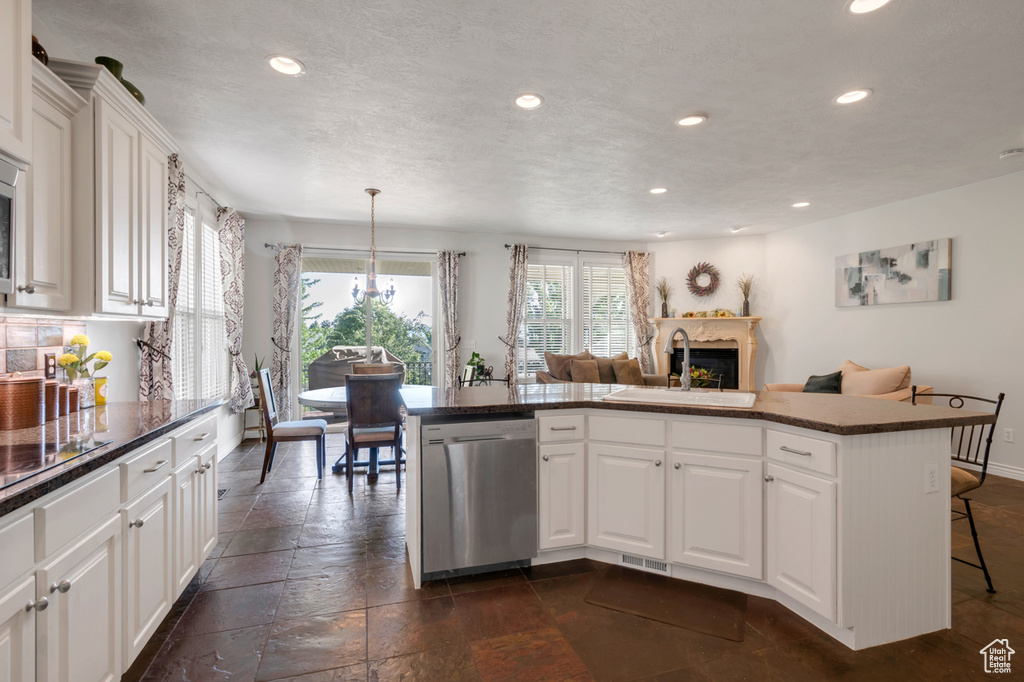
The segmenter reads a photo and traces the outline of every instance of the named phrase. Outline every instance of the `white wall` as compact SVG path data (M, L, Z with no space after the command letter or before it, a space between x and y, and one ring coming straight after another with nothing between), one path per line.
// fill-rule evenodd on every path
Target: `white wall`
M808 375L834 371L846 358L872 368L910 364L914 383L935 386L938 392L964 392L993 398L1000 391L1007 394L992 452L992 461L1024 470L1023 444L1002 443L1003 428L1024 427L1024 371L1019 348L1024 331L1020 299L1024 286L1024 228L1024 173L1018 173L768 235L765 253L767 276L757 308L766 318L763 329L768 351L763 360L767 381L804 381ZM834 258L839 255L945 237L953 238L952 301L886 305L861 308L837 308L834 304Z
M108 377L107 398L108 402L131 402L139 400L139 352L133 340L142 334L143 323L136 321L102 320L86 320L86 333L90 340L89 351L106 350L112 353L113 361L101 371L101 375Z

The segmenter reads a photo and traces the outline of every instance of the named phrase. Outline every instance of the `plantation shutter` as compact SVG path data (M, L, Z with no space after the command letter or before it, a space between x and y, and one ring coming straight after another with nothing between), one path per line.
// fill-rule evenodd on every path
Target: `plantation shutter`
M573 265L529 264L527 268L527 279L524 315L518 343L520 351L517 358L518 370L521 376L529 376L546 369L545 352L561 354L573 353Z
M636 344L632 328L632 321L628 301L625 270L621 267L585 264L582 269L582 308L581 315L583 348L588 348L593 355L609 357L625 351L632 357L636 357Z
M196 380L195 364L198 356L195 342L197 322L196 251L196 224L194 208L186 206L182 242L182 258L177 303L174 314L174 335L171 349L174 383L174 398L180 400L192 399L198 395Z
M226 336L223 285L219 267L220 249L217 227L204 221L202 227L202 303L201 320L202 366L200 378L201 394L204 398L220 398L228 393L228 371L230 362L225 341Z

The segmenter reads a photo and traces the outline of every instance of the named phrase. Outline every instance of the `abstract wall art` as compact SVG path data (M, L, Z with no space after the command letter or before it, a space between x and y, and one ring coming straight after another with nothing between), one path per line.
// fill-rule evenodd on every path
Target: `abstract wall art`
M947 238L910 244L837 257L835 269L835 305L839 307L939 301L949 301L951 296L951 239Z

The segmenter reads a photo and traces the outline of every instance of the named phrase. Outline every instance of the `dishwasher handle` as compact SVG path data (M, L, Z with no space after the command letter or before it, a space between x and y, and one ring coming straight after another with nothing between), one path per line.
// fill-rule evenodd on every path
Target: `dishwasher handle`
M487 441L509 440L510 436L507 434L489 434L491 435L470 436L456 437L452 438L450 442L455 443L480 442Z

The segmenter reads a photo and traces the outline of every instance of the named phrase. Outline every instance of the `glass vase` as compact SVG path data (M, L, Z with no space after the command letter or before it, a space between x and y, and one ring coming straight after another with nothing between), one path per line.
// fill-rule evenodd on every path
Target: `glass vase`
M95 405L95 387L94 378L90 377L80 377L72 380L72 385L79 389L79 405L80 409L92 407Z

